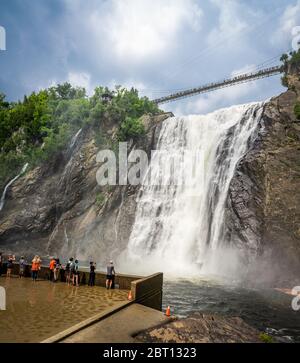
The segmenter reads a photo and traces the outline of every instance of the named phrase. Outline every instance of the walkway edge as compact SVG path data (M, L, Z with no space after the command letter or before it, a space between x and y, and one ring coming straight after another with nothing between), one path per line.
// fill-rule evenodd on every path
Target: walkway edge
M136 302L134 301L129 301L127 302L122 302L119 306L108 309L85 320L59 333L55 335L40 342L41 343L57 343L74 334L78 332L83 329L87 328L95 323L105 319L106 318Z

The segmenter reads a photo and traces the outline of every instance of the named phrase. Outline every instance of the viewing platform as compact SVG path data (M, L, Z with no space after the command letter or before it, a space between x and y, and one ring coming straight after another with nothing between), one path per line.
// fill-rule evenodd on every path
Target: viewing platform
M30 277L30 266L26 267L26 277L19 279L18 274L18 265L14 264L13 276L7 279L3 273L0 279L0 286L4 287L6 292L6 310L0 312L0 343L7 342L36 342L87 341L101 342L118 341L131 341L131 333L145 329L164 320L164 316L161 311L163 275L159 273L146 277L118 274L115 277L115 288L107 290L105 286L106 274L102 272L96 272L95 286L91 287L87 285L89 272L80 271L80 286L76 287L60 281L54 283L49 280L50 270L44 265L39 273L39 279L34 283ZM105 327L112 324L111 331ZM97 333L93 338L94 326ZM131 290L131 300L127 299ZM129 324L131 320L139 323ZM129 318L134 313L134 319ZM113 328L117 323L119 328Z

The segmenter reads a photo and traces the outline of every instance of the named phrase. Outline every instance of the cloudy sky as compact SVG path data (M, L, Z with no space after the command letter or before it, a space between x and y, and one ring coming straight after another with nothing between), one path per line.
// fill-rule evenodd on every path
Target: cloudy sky
M272 66L276 64L280 54L291 49L293 37L291 33L293 28L300 25L300 0L114 0L0 0L0 25L6 29L6 51L0 51L0 90L6 94L9 100L18 100L25 94L60 82L69 81L75 85L85 86L90 95L96 85L106 85L112 87L117 84L136 87L142 94L152 98L167 94L175 90L197 86L246 71L252 71L261 65ZM179 114L202 113L230 105L266 99L281 92L280 76L270 78L167 104L163 108Z

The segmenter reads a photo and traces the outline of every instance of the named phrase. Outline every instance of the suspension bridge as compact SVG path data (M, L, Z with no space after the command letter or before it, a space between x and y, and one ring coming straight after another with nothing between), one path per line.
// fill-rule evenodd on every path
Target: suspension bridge
M249 73L242 74L231 78L225 79L219 82L211 83L198 87L189 89L174 93L172 93L169 95L154 99L153 102L157 104L161 104L193 96L199 94L210 92L219 89L236 85L237 84L246 83L255 80L259 79L273 76L283 72L283 65L277 66L262 69L258 71Z

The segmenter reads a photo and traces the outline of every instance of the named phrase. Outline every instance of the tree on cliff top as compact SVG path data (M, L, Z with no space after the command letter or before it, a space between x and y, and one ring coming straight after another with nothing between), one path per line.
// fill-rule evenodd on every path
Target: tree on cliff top
M283 62L284 75L283 75L281 79L283 87L289 87L287 73L290 65L291 66L300 67L300 49L299 47L298 51L293 51L288 54L286 54L286 53L281 56L280 61Z

